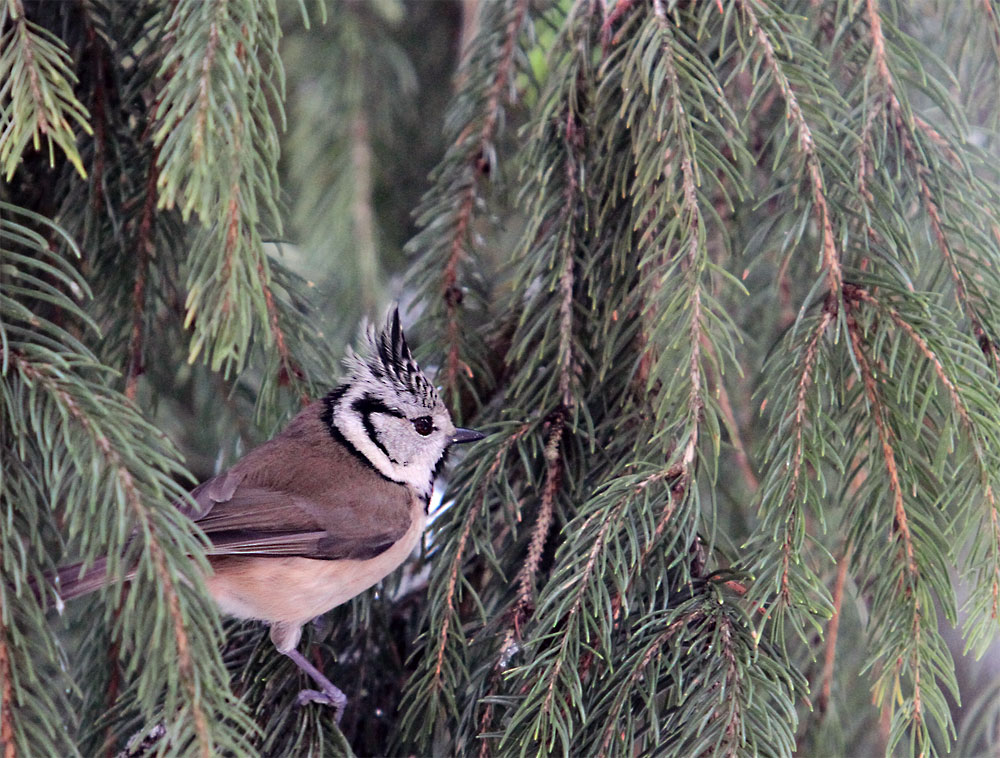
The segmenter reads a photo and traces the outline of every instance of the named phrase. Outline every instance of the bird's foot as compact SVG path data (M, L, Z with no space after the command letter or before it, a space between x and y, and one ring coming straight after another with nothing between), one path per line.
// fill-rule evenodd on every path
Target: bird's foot
M335 720L339 724L346 706L347 700L346 696L335 686L331 685L331 691L324 691L308 689L304 689L299 692L297 698L297 702L299 706L304 706L311 703L316 703L331 706L335 712Z
M346 706L347 698L344 693L331 682L296 650L292 649L284 654L291 658L299 668L309 675L319 686L320 690L304 689L298 693L297 702L301 706L311 703L318 703L331 706L334 710L336 722L339 724Z

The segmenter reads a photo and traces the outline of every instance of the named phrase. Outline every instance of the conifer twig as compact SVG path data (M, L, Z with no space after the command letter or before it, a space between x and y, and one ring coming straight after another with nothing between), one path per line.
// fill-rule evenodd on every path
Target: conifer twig
M821 715L826 713L831 697L838 636L840 624L845 585L851 553L851 546L847 545L837 562L837 571L832 598L832 613L827 627L825 644L824 663L822 671L820 694L817 703L817 709Z
M797 137L796 144L806 163L818 224L822 232L822 251L829 289L835 296L839 296L843 278L839 251L836 244L831 214L825 190L821 165L815 150L815 141L792 86L779 63L773 42L761 25L754 10L757 0L736 0L747 21L751 32L763 49L765 63L785 101L787 118L793 123Z
M643 675L646 667L655 655L680 629L704 619L706 614L701 610L695 610L668 625L666 629L656 636L646 648L637 665L631 675L629 681L630 685L635 685ZM609 720L603 733L598 756L602 758L608 754L608 749L613 739L617 725L615 720ZM612 707L612 713L620 713L624 705L625 700L632 691L630 687L622 687Z
M526 423L510 435L499 447L492 463L485 475L474 503L466 515L451 564L445 598L442 626L437 636L437 647L434 658L435 662L433 678L436 688L440 688L445 654L452 615L455 613L454 600L457 593L458 581L465 555L466 546L474 524L486 500L486 490L498 471L506 453L530 428Z
M192 716L202 758L210 758L212 749L207 720L195 685L188 637L179 605L179 597L166 563L164 551L150 523L149 514L142 502L133 477L118 452L100 429L96 428L71 395L59 385L57 380L47 374L42 366L31 362L15 353L12 358L24 376L44 384L51 393L59 398L63 406L102 452L110 468L114 470L127 504L139 523L139 531L146 536L146 545L156 573L158 584L165 597L177 649L177 666L186 696L186 704Z
M145 298L149 264L154 251L153 228L156 210L158 167L159 148L154 148L148 171L142 213L137 235L135 256L136 260L136 270L132 301L132 324L127 356L125 395L131 400L135 401L138 387L138 378L143 372L143 323L146 306Z
M1000 378L1000 355L969 297L965 279L944 229L940 205L935 199L927 178L932 171L914 143L914 133L906 117L896 91L896 85L888 63L877 0L865 0L865 10L871 36L875 66L892 122L899 136L908 163L912 165L935 240L942 255L947 263L955 288L955 296L959 306L966 315L983 352L992 359L996 373ZM940 136L932 130L931 140L940 147ZM949 149L945 155L954 160L955 154Z
M0 741L4 746L4 758L17 758L16 750L14 741L13 686L11 671L10 653L5 626L0 618Z
M476 141L466 156L467 168L472 175L468 178L463 189L450 241L449 254L441 280L441 295L446 307L446 353L443 384L452 406L458 402L458 377L461 366L469 368L460 358L460 327L458 315L462 292L457 288L459 263L467 254L464 247L472 219L478 188L477 175L482 175L489 171L488 157L499 120L502 94L507 86L512 69L516 40L527 11L528 0L518 0L505 28L504 38L492 83L487 94L482 124ZM461 144L468 134L464 131L456 144Z
M785 502L789 504L796 504L804 455L803 434L808 392L813 382L813 373L818 353L820 340L834 321L835 315L835 305L833 300L828 298L819 321L810 338L803 353L803 365L797 384L796 402L792 425L794 430L795 442L795 451L793 455L791 480ZM794 534L794 508L786 518L784 539L782 543L782 566L780 582L780 596L787 605L791 603L790 585L789 581Z

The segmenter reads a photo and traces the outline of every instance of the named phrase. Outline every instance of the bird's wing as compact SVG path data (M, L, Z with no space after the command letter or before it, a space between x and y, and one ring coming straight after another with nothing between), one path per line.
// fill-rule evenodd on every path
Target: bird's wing
M363 499L357 495L358 487L347 487L335 481L326 489L304 496L246 482L243 477L229 473L208 481L194 490L192 495L199 507L193 518L212 542L211 555L290 556L329 560L338 559L368 559L379 555L400 539L410 526L412 502L405 488L391 483L365 488Z

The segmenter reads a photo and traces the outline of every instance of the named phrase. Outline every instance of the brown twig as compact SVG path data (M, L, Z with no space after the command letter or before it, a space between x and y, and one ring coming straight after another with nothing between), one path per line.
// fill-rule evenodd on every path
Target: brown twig
M757 0L737 0L754 36L763 49L765 62L786 103L786 116L793 125L797 136L796 144L806 163L818 223L822 233L822 244L823 261L829 289L835 296L839 296L843 279L839 251L836 244L831 216L825 192L821 166L815 151L815 142L810 128L803 114L796 95L778 62L774 46L770 38L761 25L753 8Z
M836 311L834 298L828 297L820 319L806 347L802 371L799 376L793 424L795 439L795 449L792 465L792 476L786 501L793 506L789 513L785 526L785 536L782 547L781 599L787 604L791 602L789 578L793 543L795 531L793 521L797 507L797 495L801 476L804 453L803 436L808 392L813 382L813 371L818 353L820 340L834 320Z
M13 693L12 668L5 627L0 623L0 742L4 747L4 758L16 758L16 752L14 740L14 717L13 713L14 701Z
M837 563L837 572L832 597L832 613L827 630L823 669L821 679L821 692L817 702L817 709L821 717L826 713L831 697L836 651L844 592L851 551L851 546L847 545Z
M1000 519L996 497L989 479L990 474L980 442L975 433L975 428L968 410L955 385L945 371L942 361L925 340L902 316L896 309L878 299L864 288L856 285L845 285L845 296L849 294L851 299L866 303L887 314L900 330L909 338L932 367L938 379L947 389L952 405L969 434L980 469L985 498L990 507L991 524L994 535L994 545L1000 545ZM1000 562L994 560L992 582L993 604L992 612L995 619L1000 611Z
M198 84L198 104L195 116L195 127L193 135L192 161L196 163L200 160L205 142L205 130L208 113L210 109L209 91L212 69L219 42L219 34L218 23L214 18L209 27L208 39L202 61L202 69Z
M460 356L460 327L458 313L462 298L458 285L458 266L466 254L465 248L478 190L478 179L490 170L486 159L498 125L501 99L509 80L513 62L516 39L527 12L528 0L519 0L506 26L504 39L496 69L495 78L488 91L483 120L478 137L465 157L470 175L462 191L451 237L449 256L441 280L441 296L445 303L446 315L445 341L447 346L443 376L444 393L452 407L456 407L459 395L458 380L460 370L471 371ZM464 130L455 146L460 146L468 137L468 132Z
M866 0L866 14L868 19L876 71L882 86L888 111L901 142L908 163L912 166L920 191L922 201L930 222L932 232L939 249L947 264L954 284L956 301L968 319L982 350L993 362L996 373L1000 378L1000 356L974 307L970 302L965 280L945 232L940 207L936 201L927 179L930 169L915 145L914 128L909 125L897 95L895 83L888 62L878 8L878 0ZM921 127L924 122L918 121L915 128L921 128L932 142L940 147L945 140L928 125ZM953 162L960 162L956 154L947 147L944 154Z
M445 651L452 615L456 613L454 603L466 547L473 525L485 503L487 488L495 476L507 451L530 429L530 425L524 424L501 444L491 465L484 476L475 502L466 515L455 553L451 563L445 599L441 631L438 635L438 645L435 654L434 682L440 688Z
M605 15L601 27L602 56L606 57L612 42L611 30L614 24L632 7L634 0L618 0L609 14L607 7L604 8Z
M646 667L661 647L683 627L701 620L706 616L702 610L696 610L673 622L650 643L629 679L629 686L620 688L619 693L611 710L614 713L620 713L626 698L632 692L632 688L641 677ZM617 726L617 720L613 719L608 722L603 735L600 749L598 753L599 758L606 756Z
M893 436L886 420L874 373L869 364L860 333L860 329L852 316L848 316L848 328L854 353L862 375L862 381L872 414L883 455L883 460L889 479L893 502L894 518L893 531L902 540L907 572L911 578L916 578L917 572L913 543L905 508L893 441Z
M553 423L544 451L546 463L546 478L541 500L541 505L525 559L515 580L518 590L518 599L515 611L517 617L519 609L522 613L533 606L534 586L534 579L540 566L543 549L549 535L554 517L554 503L560 484L562 469L561 459L559 451L564 430L564 421L561 414Z
M128 352L125 388L125 394L131 401L136 399L138 378L143 372L143 322L145 311L145 296L149 262L154 252L153 234L152 233L156 210L159 148L154 148L148 171L142 214L138 230L135 253L136 263L135 281L133 288L133 301L132 324Z
M140 523L138 531L147 535L147 547L156 573L158 586L165 596L177 648L177 662L179 677L186 691L186 701L193 718L202 758L211 758L212 748L206 716L199 703L200 699L193 678L193 668L187 632L179 604L179 597L166 564L165 554L150 523L149 514L143 504L134 478L118 452L107 437L80 408L73 397L59 383L57 379L48 375L44 369L15 353L12 358L24 376L45 385L49 391L58 397L71 416L91 438L103 454L109 466L114 472L129 507Z
M268 282L268 275L264 263L263 255L258 257L257 272L264 296L271 331L278 351L281 364L281 374L291 382L295 382L301 378L302 374L301 370L293 359L287 346L287 342L279 321L279 310L275 302L272 290ZM310 402L310 397L303 386L300 393L300 403L304 406Z

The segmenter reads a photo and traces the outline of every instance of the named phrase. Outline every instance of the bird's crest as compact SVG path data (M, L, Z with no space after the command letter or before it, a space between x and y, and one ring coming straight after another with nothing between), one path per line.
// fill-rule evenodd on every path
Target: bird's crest
M385 325L380 332L369 324L364 325L360 351L349 349L345 361L351 382L379 386L387 385L398 392L409 394L413 400L431 409L439 402L436 390L425 376L414 359L406 342L399 318L398 307L393 307L388 314Z

